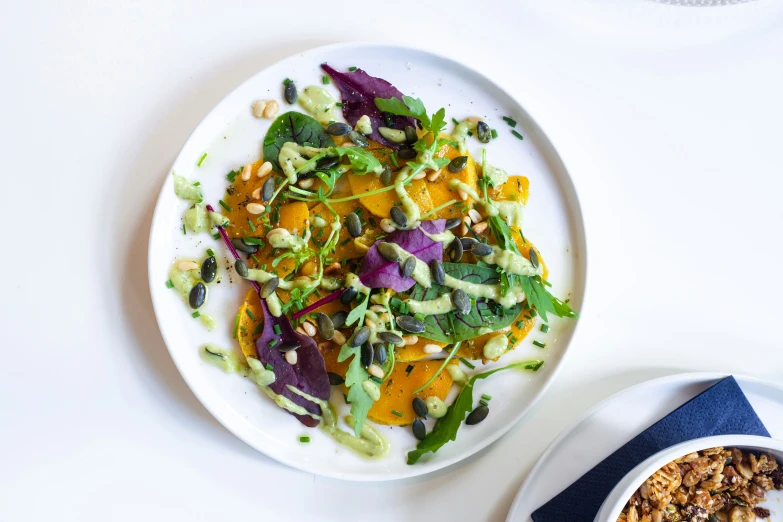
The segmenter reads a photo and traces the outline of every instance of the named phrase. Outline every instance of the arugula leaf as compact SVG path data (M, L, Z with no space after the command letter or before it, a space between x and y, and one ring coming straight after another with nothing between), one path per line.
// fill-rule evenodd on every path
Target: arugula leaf
M362 383L369 378L369 374L361 363L360 351L361 347L352 347L347 343L342 346L337 362L343 362L349 357L353 356L345 376L345 385L349 387L349 392L347 396L347 400L351 405L351 413L354 418L354 432L357 437L361 435L362 428L367 416L368 412L374 403L374 401L362 386Z
M529 305L536 309L544 322L548 322L547 313L551 313L559 317L577 318L580 315L574 311L564 302L550 294L546 286L540 276L521 276L519 279Z
M334 146L334 142L323 126L310 116L294 111L290 111L278 117L271 125L265 136L263 144L263 156L265 160L272 162L277 171L281 170L277 160L282 146L288 142L294 142L300 145L307 145L320 148Z
M350 326L358 321L360 325L363 324L364 317L367 310L370 299L368 295L363 294L361 295L365 295L365 299L354 308L351 311L348 315L346 319L345 325Z
M512 235L512 230L503 219L496 215L497 216L489 216L488 220L489 228L496 239L499 247L504 250L509 250L515 253L520 254Z
M379 110L400 116L406 116L415 118L420 121L423 127L429 130L431 122L423 103L420 99L403 95L402 101L396 98L390 98L386 99L380 98L375 98L375 104Z
M438 168L442 168L447 166L450 162L451 161L447 158L433 158L432 162L433 161L436 164Z
M445 108L440 108L432 117L431 122L429 126L429 130L436 136L441 132L446 125L445 118Z
M345 156L349 159L354 174L363 175L369 172L379 171L381 167L380 162L370 152L359 147L333 147L329 149L341 157Z
M473 402L473 389L477 379L485 379L495 373L505 370L519 368L536 371L545 363L539 360L512 364L474 375L468 381L455 400L449 407L445 415L437 421L433 429L423 440L418 443L416 450L410 451L407 457L407 464L413 465L424 455L431 452L436 452L450 441L455 441L460 427L468 412L472 410Z

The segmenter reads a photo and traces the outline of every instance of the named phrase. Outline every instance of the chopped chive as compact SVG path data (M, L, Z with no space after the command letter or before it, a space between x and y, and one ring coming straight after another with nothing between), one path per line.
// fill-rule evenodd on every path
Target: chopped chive
M310 438L309 436L300 436L299 439L300 443L309 443L311 439Z
M378 384L382 384L383 382L383 380L382 379L375 376L371 376L370 379L371 380L376 383Z
M275 324L273 328L275 332L277 335L281 335L281 328L279 324Z
M471 369L475 369L475 365L474 365L469 361L463 357L460 357L459 360L469 368Z
M329 77L327 75L323 75L322 78L322 82L325 86L326 85L330 83Z
M547 324L542 324L540 328L541 332L546 333L548 333L549 329L549 325Z
M255 226L250 219L247 219L248 224L251 231L251 232L255 232L256 231L256 227Z
M240 315L238 312L235 317L235 322L233 330L232 337L237 340L237 333L239 325L240 319Z
M502 118L507 124L513 128L514 127L517 125L517 122L511 118L509 117L503 116Z
M414 366L409 364L406 369L406 373L408 377L413 370L414 368Z
M546 343L541 342L537 340L535 340L531 343L534 345L541 348L545 348L546 347Z
M268 347L271 348L275 346L278 342L278 340L274 339L268 342Z
M265 245L265 242L261 239L257 238L247 237L242 240L247 244L257 245L262 247L262 249Z
M393 153L389 156L391 162L395 168L399 166L396 156L397 155Z
M516 338L515 336L511 338L510 341L511 344L516 345L518 341L517 336Z
M193 318L197 318L200 317L201 314L197 311L196 311L191 314Z
M391 410L391 413L396 416L398 417L402 417L403 415L402 413L396 410Z
M523 140L524 139L522 135L518 132L516 130L512 130L511 133L516 137L521 140Z
M335 103L335 107L336 106L341 108L345 106L344 105L342 102L339 102Z
M497 139L498 137L498 133L496 129L491 129L491 135L492 139Z
M467 134L472 137L473 135L474 134L470 131L468 131Z
M524 320L520 320L515 323L515 326L520 329L524 328L525 322Z
M206 158L207 157L207 153L203 153L203 154L200 158L197 163L197 166L200 167Z
M530 312L531 317L536 317L537 315L537 311L535 309L531 309Z
M252 333L252 335L256 335L260 334L263 330L264 323L259 323L255 328Z
M339 246L343 246L347 244L352 239L348 238L346 239L340 243L339 242Z
M543 282L546 286L551 287L552 287L552 283L546 280L543 281Z
M454 124L457 125L459 124L458 120L456 120L456 119L452 117L451 119Z
M184 223L182 226L182 229L183 235L186 235L186 228Z
M491 400L492 398L493 397L487 394L482 394L481 398L487 401Z
M544 364L544 361L540 361L534 366L529 368L531 371L535 372L539 370Z
M260 263L259 259L254 255L256 254L252 254L251 257L256 264L257 267Z
M173 284L171 281L172 280L167 280L166 283L166 287L170 289L173 288L174 285Z
M207 251L208 256L213 257L215 257L215 253L211 248L207 248L206 253Z
M251 311L250 309L246 309L246 314L252 319L250 320L256 321L256 317L254 315Z
M272 371L273 369L272 365L268 363L265 366L265 367L268 371Z
M487 407L488 405L488 403L484 400L480 400L479 403L481 405Z
M212 235L213 239L218 240L220 239L220 235L219 233L215 233L213 234Z
M292 80L289 78L285 78L283 82L283 85L287 86Z
M240 326L240 330L246 333L247 331L246 327L244 326Z
M237 175L237 172L233 170L231 170L226 176L226 177L228 181L233 183Z
M222 200L219 200L219 204L227 211L231 213L233 209L227 204Z
M357 70L357 67L353 66L352 66L348 68L349 69L347 70L352 72Z

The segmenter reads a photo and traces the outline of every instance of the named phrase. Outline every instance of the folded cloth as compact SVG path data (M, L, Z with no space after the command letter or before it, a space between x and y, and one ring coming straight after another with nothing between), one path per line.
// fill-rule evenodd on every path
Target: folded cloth
M682 442L709 436L733 434L770 436L733 377L727 377L678 408L627 443L551 500L532 513L533 522L593 522L603 502L619 481L638 464L660 451Z

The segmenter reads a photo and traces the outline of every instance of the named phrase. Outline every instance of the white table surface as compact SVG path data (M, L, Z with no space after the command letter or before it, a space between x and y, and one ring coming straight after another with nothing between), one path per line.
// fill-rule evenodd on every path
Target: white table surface
M0 9L0 154L5 227L0 312L0 520L346 520L368 515L374 520L503 520L516 490L544 448L562 428L592 404L632 384L661 375L694 370L736 372L783 381L781 242L783 171L783 2L769 0L718 8L682 8L641 1L602 0L480 3L454 0L424 9L425 2L396 0L375 16L357 2L181 2L6 1ZM207 111L237 84L271 62L314 46L356 38L410 44L459 58L510 88L548 133L568 164L580 194L588 231L589 275L587 302L571 354L556 383L528 417L491 447L462 463L419 479L366 485L323 479L282 466L249 448L212 419L181 380L163 344L151 309L146 272L147 240L154 200L180 146Z

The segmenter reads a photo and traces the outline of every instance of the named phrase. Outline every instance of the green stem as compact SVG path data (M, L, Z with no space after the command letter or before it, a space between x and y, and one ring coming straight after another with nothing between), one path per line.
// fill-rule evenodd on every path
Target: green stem
M436 372L425 384L413 392L414 395L419 393L423 390L430 386L434 381L442 372L454 356L458 350L461 344L461 341L458 341L453 347L449 354L443 362L439 369Z
M421 218L422 220L429 216L434 214L445 208L459 202L456 200L452 200L439 206L422 215Z

